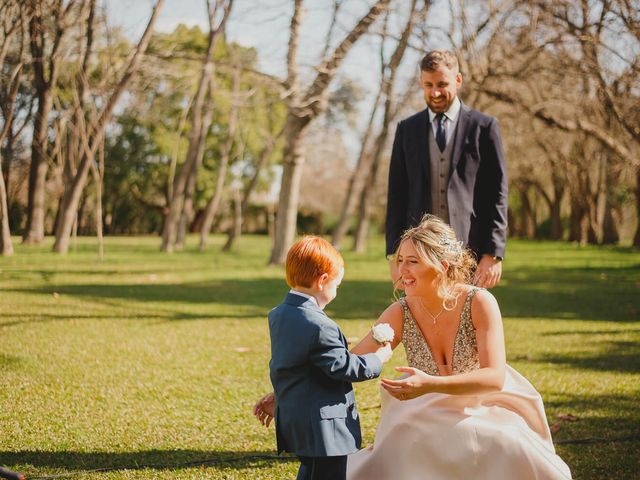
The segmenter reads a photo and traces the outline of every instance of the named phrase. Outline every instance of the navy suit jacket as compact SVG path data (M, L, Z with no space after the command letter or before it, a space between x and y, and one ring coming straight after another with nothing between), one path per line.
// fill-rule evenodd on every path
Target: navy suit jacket
M318 457L348 455L358 450L361 444L361 434L357 408L351 382L363 381L379 376L383 365L375 354L355 355L349 352L346 339L336 323L332 320L311 300L289 292L282 303L269 313L269 327L271 342L270 378L274 389L276 405L275 420L278 452L285 451L294 453L300 456Z
M449 208L450 223L459 239L480 257L485 254L504 257L506 241L507 217L507 180L505 160L497 119L461 104L454 142L447 192ZM430 160L428 144L429 126L428 108L398 123L395 135L389 173L386 224L386 255L395 253L403 232L419 223L424 214L432 212Z

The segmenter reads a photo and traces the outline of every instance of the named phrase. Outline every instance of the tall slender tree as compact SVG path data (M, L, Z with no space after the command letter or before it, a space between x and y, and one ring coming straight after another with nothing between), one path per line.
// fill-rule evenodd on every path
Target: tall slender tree
M377 0L369 10L335 48L316 68L317 74L306 90L301 83L297 59L300 31L303 13L303 0L295 0L290 26L290 34L287 57L287 72L286 87L288 91L286 102L288 110L284 133L285 137L284 163L277 212L274 242L270 258L270 264L282 264L289 246L294 240L298 209L300 182L305 158L301 138L311 122L327 109L328 86L334 78L346 55L357 41L368 31L370 27L388 7L390 0Z
M81 10L78 0L26 0L25 4L30 16L29 28L30 44L33 66L33 85L38 101L38 105L34 120L32 139L27 216L27 225L23 235L23 242L29 244L39 243L44 239L45 211L45 188L49 159L47 152L48 142L49 118L65 50L62 46L66 36L78 18Z
M161 251L172 252L175 247L178 230L178 223L183 211L189 178L197 173L198 166L201 164L204 153L205 140L211 123L211 116L207 114L207 109L213 109L212 101L207 107L205 102L213 74L214 66L213 56L215 43L218 37L222 35L233 5L233 0L206 0L209 23L209 29L207 49L191 111L191 130L189 138L189 145L186 158L174 181L168 212L163 229Z
M3 67L0 77L0 94L3 98L0 106L3 119L3 123L0 129L0 147L8 134L12 124L15 111L15 104L25 60L24 54L25 50L25 26L27 19L25 9L19 2L12 0L0 5L0 63ZM0 167L0 255L7 256L14 254L10 233L6 183L2 169ZM14 64L4 64L12 43L17 45L17 53ZM0 165L2 165L2 157L0 148Z
M90 105L91 87L89 81L91 77L90 60L93 54L96 5L96 0L89 0L89 11L86 17L87 32L85 36L85 43L76 81L78 92L75 110L75 135L81 140L77 143L79 151L77 156L80 160L70 183L66 185L60 208L59 221L56 228L56 236L53 250L58 253L67 253L69 244L69 240L76 217L81 196L84 190L91 165L95 162L95 156L98 149L103 143L105 131L113 113L115 106L121 97L130 81L137 72L150 40L154 25L164 0L157 0L154 6L145 31L125 65L124 70L118 78L112 90L106 94L101 111L94 105Z

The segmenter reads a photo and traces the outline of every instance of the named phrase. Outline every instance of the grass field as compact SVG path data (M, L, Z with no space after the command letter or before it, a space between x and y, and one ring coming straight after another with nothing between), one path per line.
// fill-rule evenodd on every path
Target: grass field
M16 247L16 256L0 260L0 464L26 474L28 478L129 479L294 479L297 463L290 458L274 459L275 441L273 427L266 431L251 415L251 403L270 389L268 377L269 347L266 314L287 292L281 269L265 266L270 243L263 237L243 237L238 252L220 253L223 237L212 237L210 251L200 254L194 247L171 255L159 254L159 238L106 238L106 260L98 262L94 239L79 239L77 249L64 258L50 253L50 243L37 248ZM640 254L629 249L584 247L569 244L510 241L502 285L493 290L504 312L508 361L537 387L544 399L550 424L570 413L576 421L562 421L554 437L559 454L568 462L576 479L639 479L640 471ZM392 297L381 240L376 238L368 255L345 254L348 269L337 299L326 308L350 338L362 337ZM365 443L372 442L379 415L377 382L356 385ZM386 376L406 360L400 347L385 370Z

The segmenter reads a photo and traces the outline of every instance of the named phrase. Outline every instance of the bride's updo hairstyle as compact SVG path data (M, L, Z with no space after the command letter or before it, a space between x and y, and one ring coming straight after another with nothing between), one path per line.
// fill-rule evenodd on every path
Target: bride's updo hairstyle
M406 241L411 241L415 248L420 260L436 269L439 274L438 295L444 299L444 308L450 310L455 307L460 292L456 292L456 283L470 283L476 264L474 256L470 250L464 248L462 242L458 241L453 228L437 216L430 214L425 214L418 225L405 231L400 239L400 245ZM398 257L399 247L396 253L396 263Z

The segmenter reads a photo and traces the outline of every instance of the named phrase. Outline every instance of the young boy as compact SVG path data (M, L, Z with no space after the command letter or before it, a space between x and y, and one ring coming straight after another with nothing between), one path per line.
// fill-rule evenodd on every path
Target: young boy
M349 352L346 339L336 323L323 313L323 308L335 298L344 273L344 262L339 252L327 240L314 236L306 236L291 247L286 258L286 279L291 289L284 301L269 313L269 325L271 345L270 377L275 392L264 397L253 407L255 416L267 427L275 415L278 453L285 451L295 453L301 461L297 480L340 480L346 478L347 455L357 451L362 443L357 407L351 383L379 377L383 363L390 359L392 352L388 342L374 353L356 356Z

